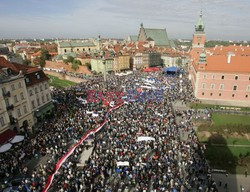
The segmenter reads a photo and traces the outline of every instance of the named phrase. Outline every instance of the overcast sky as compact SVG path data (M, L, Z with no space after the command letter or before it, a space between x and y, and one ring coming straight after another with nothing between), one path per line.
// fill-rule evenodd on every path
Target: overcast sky
M109 38L125 38L129 35L138 35L141 21L145 28L166 28L169 38L186 38L191 39L194 31L194 26L198 19L200 10L203 10L203 17L207 39L240 40L250 40L250 0L0 0L0 38L82 38L97 37L99 33L102 37Z

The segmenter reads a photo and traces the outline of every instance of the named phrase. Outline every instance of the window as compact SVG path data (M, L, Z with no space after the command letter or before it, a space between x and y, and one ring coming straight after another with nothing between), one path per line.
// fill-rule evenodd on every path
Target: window
M38 107L40 104L40 100L41 99L37 98L37 103Z
M19 118L21 115L21 111L19 107L17 110L17 114Z
M40 85L40 90L42 93L43 90L42 85Z
M6 106L7 107L11 106L10 105L8 98L3 99L5 100Z
M214 95L212 94L214 93L210 93L210 96Z
M35 106L35 103L33 99L32 103L32 107L34 110Z
M221 79L224 79L224 75L222 75Z
M248 95L247 95L244 97L248 98Z
M14 91L15 89L15 85L13 83L11 86L11 90Z
M29 93L29 95L32 96L33 94L32 90L30 88Z
M215 79L215 75L212 75L212 79Z
M64 50L65 54L67 51L65 48Z
M232 97L236 96L234 95L236 94L232 94Z
M40 74L38 73L36 73L36 78L39 79L40 79Z
M18 87L21 88L22 86L21 82L19 82Z
M250 85L248 85L246 91L250 91Z
M206 83L202 83L202 89L206 89Z
M49 101L49 94L46 94L47 101Z
M224 90L224 84L220 84L220 88L218 89L223 90Z
M3 87L2 90L3 93L5 94L7 92L5 87Z
M214 89L215 88L215 84L211 84L211 87L209 88Z
M238 80L238 76L235 76L235 80Z
M24 100L24 96L22 91L20 94L21 100Z
M35 93L38 93L37 86L35 89Z
M0 123L1 127L5 125L4 117L0 117Z
M233 88L233 90L237 90L237 85L234 85Z
M207 77L206 73L205 75L204 73L203 78L206 79Z
M77 48L77 51L79 51L79 48Z
M19 102L18 101L17 95L15 95L14 98L15 103Z
M30 83L29 78L27 78L25 79L26 83L29 83L29 81Z
M46 85L45 83L45 89L49 88L48 87L47 83Z
M202 93L203 97L205 94L203 91Z
M25 104L23 108L24 108L24 114L28 113L27 112L27 108Z
M221 93L219 93L219 96L221 96Z
M44 95L42 95L42 103L44 103L45 102Z

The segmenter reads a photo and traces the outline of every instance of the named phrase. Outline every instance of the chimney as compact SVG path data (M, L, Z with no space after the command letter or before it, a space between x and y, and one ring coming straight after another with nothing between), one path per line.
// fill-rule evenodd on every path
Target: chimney
M231 57L236 55L232 52L228 52L227 57L228 55L227 59L227 63L230 64L231 60Z

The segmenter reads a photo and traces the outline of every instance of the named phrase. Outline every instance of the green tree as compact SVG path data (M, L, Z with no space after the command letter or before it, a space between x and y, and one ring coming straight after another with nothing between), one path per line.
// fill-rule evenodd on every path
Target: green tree
M72 63L73 65L74 57L70 56L67 57L67 62L70 63Z
M71 68L76 71L79 67L79 64L82 63L78 60L73 60L72 67Z
M25 59L24 61L23 59L23 64L29 66L31 63L31 61L27 59Z
M40 66L43 67L44 67L47 59L48 61L51 57L48 51L49 50L43 49L41 51L40 62Z

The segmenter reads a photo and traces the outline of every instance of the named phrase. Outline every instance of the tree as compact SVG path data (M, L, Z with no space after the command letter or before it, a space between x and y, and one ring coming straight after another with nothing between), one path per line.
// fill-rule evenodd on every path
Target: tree
M44 67L47 59L48 61L51 57L48 51L49 50L43 49L41 51L40 62L40 66L43 67Z
M87 66L90 71L91 69L91 65L88 61L85 65Z
M67 57L67 62L70 63L72 63L73 65L74 57L70 56Z
M23 64L29 66L31 63L31 61L27 59L25 59L24 61L23 59Z
M76 71L79 67L79 64L82 63L78 60L73 60L72 67L71 68Z

